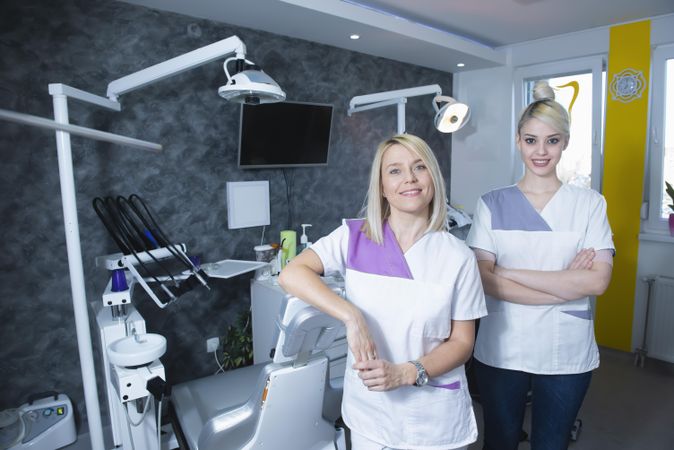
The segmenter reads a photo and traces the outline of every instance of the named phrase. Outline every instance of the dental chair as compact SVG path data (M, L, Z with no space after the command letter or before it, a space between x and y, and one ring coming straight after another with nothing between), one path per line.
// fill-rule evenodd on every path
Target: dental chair
M287 296L281 309L278 338L273 362L254 365L187 382L173 387L171 399L173 421L181 447L190 450L211 450L263 448L269 450L324 450L345 449L344 430L335 426L341 403L341 382L329 379L328 360L324 352L335 340L344 334L343 325L335 319L306 304L295 297Z

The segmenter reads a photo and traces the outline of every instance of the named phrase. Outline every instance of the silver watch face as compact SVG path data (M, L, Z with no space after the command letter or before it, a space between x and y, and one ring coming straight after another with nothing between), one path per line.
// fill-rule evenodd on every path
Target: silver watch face
M417 376L417 379L415 384L418 386L422 386L428 383L428 376L425 370L420 370Z
M414 384L416 386L422 386L428 383L428 376L425 369L421 363L417 361L409 361L416 367L417 371L417 376L416 380Z

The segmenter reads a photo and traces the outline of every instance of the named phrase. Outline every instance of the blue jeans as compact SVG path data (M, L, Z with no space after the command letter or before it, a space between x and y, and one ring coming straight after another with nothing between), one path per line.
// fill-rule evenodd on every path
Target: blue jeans
M592 372L567 375L538 375L520 371L501 369L486 365L474 359L473 363L483 412L485 430L484 435L484 450L513 450L517 449L524 419L527 391L532 390L532 419L530 441L532 450L566 450L569 443L570 433L583 400L589 386Z

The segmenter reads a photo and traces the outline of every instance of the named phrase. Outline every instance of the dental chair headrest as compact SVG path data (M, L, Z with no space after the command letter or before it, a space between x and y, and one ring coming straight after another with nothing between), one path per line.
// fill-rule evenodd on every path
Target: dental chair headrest
M283 356L290 357L309 350L321 351L329 347L336 338L342 324L336 319L326 314L311 306L307 306L295 314L290 322L285 328L285 340L282 347Z

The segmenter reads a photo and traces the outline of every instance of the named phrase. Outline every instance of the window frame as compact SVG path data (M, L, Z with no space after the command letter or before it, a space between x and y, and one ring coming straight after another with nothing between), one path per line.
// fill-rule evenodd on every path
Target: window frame
M520 113L526 105L524 83L541 78L551 78L571 75L583 72L590 72L592 76L592 127L591 131L592 139L592 169L591 188L601 193L603 174L603 115L605 94L602 87L603 72L606 65L606 57L602 55L593 56L520 67L515 69L514 76L514 107L512 128L514 137L517 130L517 123ZM524 166L519 157L518 150L513 140L512 146L513 166L512 182L516 183L524 174Z
M674 43L654 48L652 56L651 83L650 88L651 112L649 119L649 128L647 149L648 153L646 168L646 176L648 180L644 187L644 199L647 215L642 222L642 232L653 234L660 234L669 235L668 226L668 219L660 217L660 207L662 199L662 191L664 172L664 141L665 117L666 63L668 59L674 59Z

